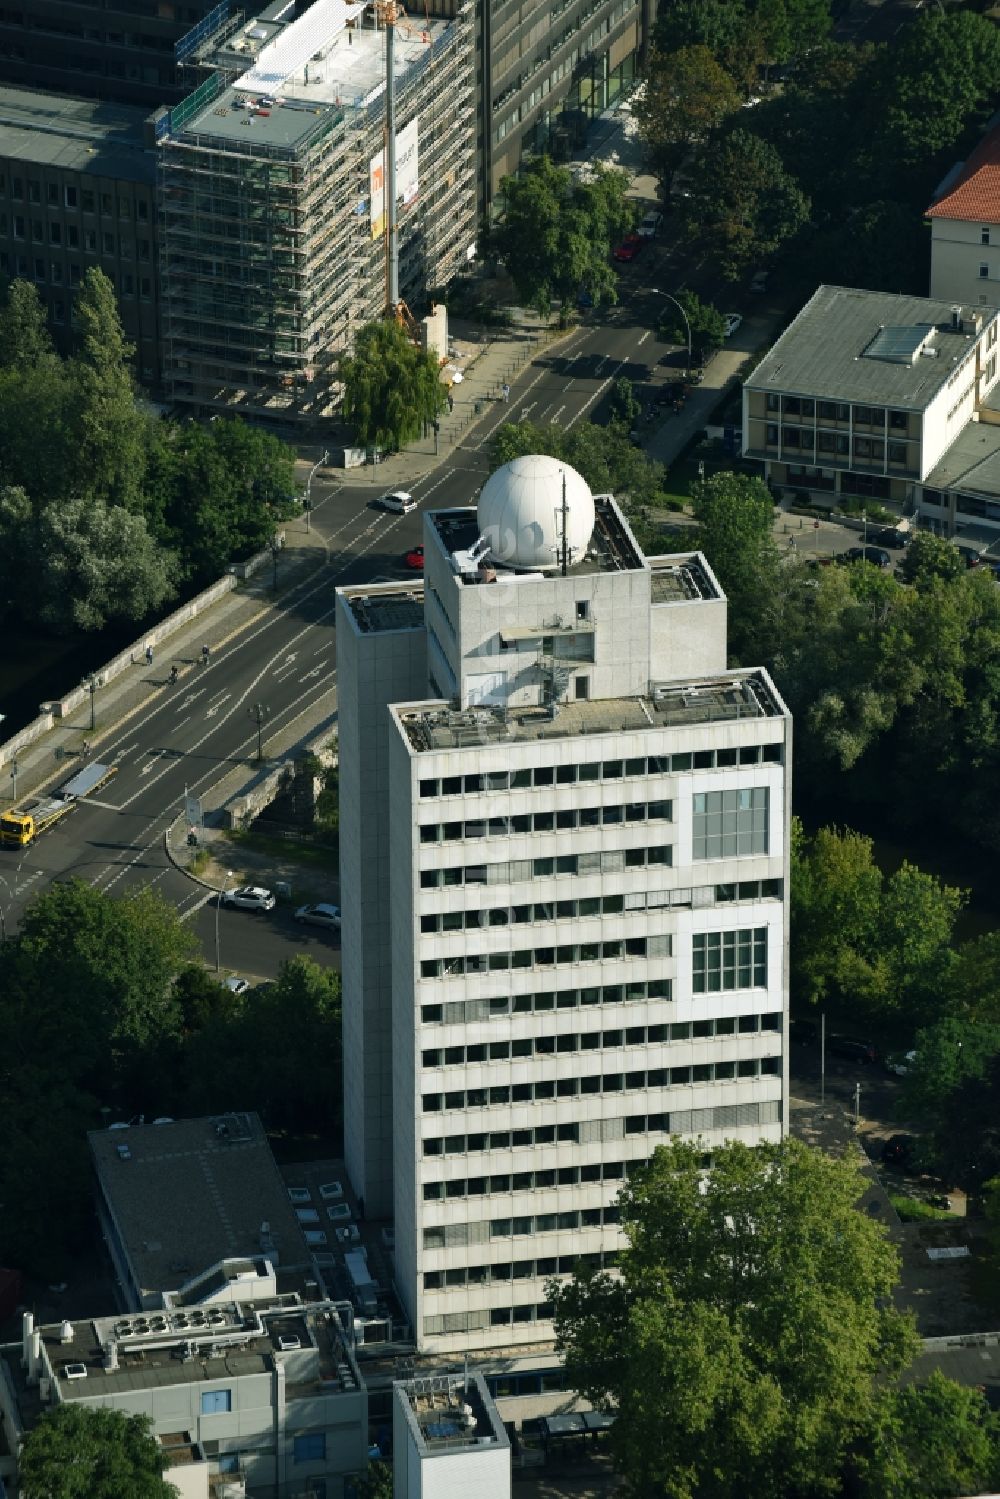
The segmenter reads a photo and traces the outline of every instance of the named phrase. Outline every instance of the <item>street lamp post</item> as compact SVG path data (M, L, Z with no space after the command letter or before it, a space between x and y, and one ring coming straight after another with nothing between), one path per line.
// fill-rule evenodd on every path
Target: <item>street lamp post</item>
M306 529L308 534L311 528L311 511L312 507L311 496L311 486L313 478L319 467L323 466L327 463L329 455L328 451L324 451L323 455L311 469L307 479L304 504L306 519Z
M692 342L692 332L688 315L680 302L673 296L654 287L648 288L652 294L660 296L671 302L678 310L683 318L687 333L687 366L689 376L693 365Z
M12 801L16 806L17 798L17 780L19 769L16 758L11 764L10 776L12 784Z
M277 560L280 549L280 545L277 537L273 537L270 543L270 547L272 558L272 588L276 593L277 587Z
M247 711L248 715L252 721L256 723L258 740L258 751L257 755L258 763L262 762L263 757L262 744L262 734L263 726L270 713L270 709L265 705L259 702L253 704Z
M95 672L90 672L83 678L83 685L89 690L90 698L90 730L93 732L96 726L95 709L95 699L98 682Z
M215 966L216 972L220 972L220 935L219 914L223 896L228 886L228 881L234 877L233 871L226 871L224 881L218 892L217 896L215 922Z

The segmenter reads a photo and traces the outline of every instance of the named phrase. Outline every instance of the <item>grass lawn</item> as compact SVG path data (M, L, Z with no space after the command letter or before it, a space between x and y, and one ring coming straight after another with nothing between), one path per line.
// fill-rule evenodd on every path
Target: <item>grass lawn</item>
M745 464L738 455L728 455L714 448L710 451L696 447L670 466L663 485L663 490L667 497L682 506L689 505L691 496L691 487L699 478L699 461L704 463L704 474L706 479L719 472L734 472L759 477L758 467Z
M955 1221L955 1216L949 1209L941 1209L921 1200L902 1194L890 1194L889 1199L901 1221Z
M283 838L252 830L234 830L226 831L225 836L234 846L291 863L339 871L339 854L337 846Z

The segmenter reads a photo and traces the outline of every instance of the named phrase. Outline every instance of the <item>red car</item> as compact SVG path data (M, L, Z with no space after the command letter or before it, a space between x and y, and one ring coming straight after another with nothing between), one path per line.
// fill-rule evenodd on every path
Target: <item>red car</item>
M411 570L423 570L424 566L424 547L420 545L405 553L404 563L407 568Z
M632 262L644 247L647 241L635 233L630 233L613 252L614 260L621 262Z

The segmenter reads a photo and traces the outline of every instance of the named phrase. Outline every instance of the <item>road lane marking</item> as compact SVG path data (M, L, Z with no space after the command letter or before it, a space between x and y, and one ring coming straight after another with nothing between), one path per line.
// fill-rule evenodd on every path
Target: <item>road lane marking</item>
M145 766L140 768L140 775L145 776L155 769L157 763L167 752L165 749L161 748L154 751L149 752L150 758ZM122 810L127 803L123 803L117 810Z
M187 715L182 719L181 719L175 723L174 727L175 729L180 727L187 722L190 721L191 715Z
M231 692L227 691L221 697L220 701L213 706L206 709L205 718L213 718L222 708L227 700L232 696Z
M202 687L186 694L181 702L177 706L177 711L183 711L187 708L200 696L205 692L206 688Z

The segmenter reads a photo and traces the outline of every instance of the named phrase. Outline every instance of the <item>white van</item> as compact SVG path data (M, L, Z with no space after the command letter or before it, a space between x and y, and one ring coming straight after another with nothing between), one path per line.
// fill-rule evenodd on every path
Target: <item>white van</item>
M388 492L380 497L376 502L378 507L395 513L405 514L417 508L417 502L409 492L399 490Z

